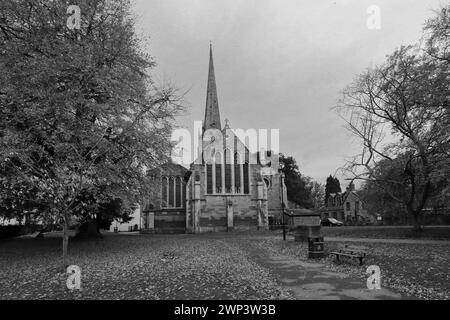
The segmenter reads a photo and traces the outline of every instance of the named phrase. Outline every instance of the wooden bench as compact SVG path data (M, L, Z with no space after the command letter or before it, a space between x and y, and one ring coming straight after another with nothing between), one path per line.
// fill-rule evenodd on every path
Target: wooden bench
M336 251L331 252L331 254L335 254L336 256L337 261L341 261L339 259L340 256L346 256L352 258L358 258L361 266L363 263L363 259L365 258L368 251L368 248L363 246L356 246L339 244Z

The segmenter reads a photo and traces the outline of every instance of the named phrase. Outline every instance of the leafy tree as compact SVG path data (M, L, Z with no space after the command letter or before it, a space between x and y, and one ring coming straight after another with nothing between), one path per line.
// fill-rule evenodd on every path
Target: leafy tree
M300 173L299 168L295 159L291 156L287 157L280 153L280 162L285 178L284 182L286 186L287 192L287 196L288 200L293 202L306 208L310 208L314 207L314 205L311 194L312 186L312 178L304 176Z
M155 62L140 49L140 41L135 35L133 20L130 15L130 3L126 0L58 1L11 0L0 3L0 129L0 166L1 178L0 201L3 205L2 212L11 215L20 215L32 209L42 218L55 220L63 226L63 266L67 265L68 229L71 221L97 210L114 199L121 199L121 207L127 212L148 192L145 171L166 161L171 147L169 139L174 115L182 108L175 89L168 87L159 88L152 80L149 73ZM67 7L74 4L80 5L82 18L81 29L69 30L67 26Z
M311 197L314 209L318 209L324 205L323 201L325 197L325 187L321 184L315 181L314 180L311 184Z
M331 175L327 178L325 188L325 204L327 203L329 196L332 193L337 193L343 191L341 190L340 181L336 178Z

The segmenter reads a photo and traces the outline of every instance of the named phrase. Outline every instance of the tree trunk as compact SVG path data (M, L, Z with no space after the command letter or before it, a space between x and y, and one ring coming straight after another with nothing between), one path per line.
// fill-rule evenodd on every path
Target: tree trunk
M413 230L416 231L421 231L422 229L422 228L419 217L420 217L418 213L416 212L414 212L413 215L414 221L414 225Z
M64 213L63 233L63 272L66 272L67 262L68 245L69 239L69 224L68 217L67 213Z

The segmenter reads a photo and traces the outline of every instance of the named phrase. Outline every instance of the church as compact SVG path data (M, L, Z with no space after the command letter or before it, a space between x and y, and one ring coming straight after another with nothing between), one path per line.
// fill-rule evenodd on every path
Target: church
M269 220L279 218L282 207L282 202L286 202L286 189L278 168L278 155L269 150L252 152L246 141L242 141L229 126L228 121L222 125L219 107L212 51L210 47L205 114L202 129L199 157L191 164L189 169L176 163L170 162L154 170L149 173L157 191L141 205L141 233L192 233L219 232L235 230L266 230L269 226Z

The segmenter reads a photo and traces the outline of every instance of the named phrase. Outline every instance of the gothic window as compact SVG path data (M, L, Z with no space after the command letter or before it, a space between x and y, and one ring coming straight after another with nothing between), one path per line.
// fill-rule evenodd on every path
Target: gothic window
M244 194L249 194L249 164L246 160L243 166L244 185Z
M213 192L213 165L211 164L206 164L206 176L207 188L207 192L208 194L212 194Z
M182 186L182 182L181 177L177 177L175 181L176 181L175 190L176 188L176 197L175 206L179 208L183 206L182 203L183 199Z
M222 193L222 165L223 161L222 160L222 156L220 153L216 153L215 160L215 181L216 187L215 185L216 191L216 193Z
M168 181L169 185L169 196L168 207L174 207L175 205L175 195L174 190L175 184L174 186L175 179L172 177L170 177Z
M183 181L183 177L162 177L161 182L161 208L181 208L184 206L185 196L185 186Z
M234 180L235 186L235 192L237 193L241 193L241 161L239 153L235 153L234 158L234 174L235 182Z
M231 154L230 150L226 149L224 154L225 162L225 187L226 193L232 193L232 163Z
M249 151L246 147L245 154L245 160L243 165L244 187L244 194L248 194L250 193L249 182L249 164L250 160Z
M167 207L167 196L168 180L166 177L162 177L162 181L161 186L162 190L161 191L161 206L163 207Z
M230 194L234 193L239 194L250 194L250 185L249 176L250 172L249 155L248 149L246 152L245 157L240 155L238 152L234 153L234 157L229 149L225 149L223 155L217 151L214 156L214 164L206 163L205 171L206 175L205 184L206 182L206 194L219 194L223 193Z

